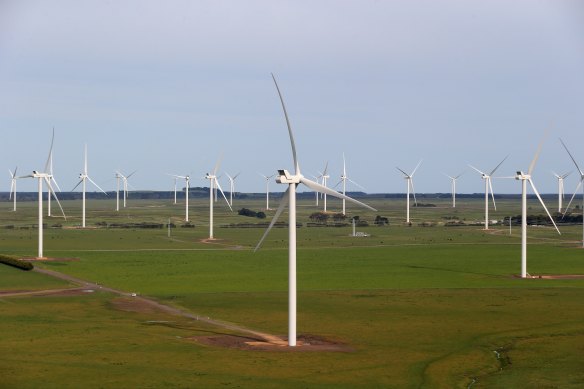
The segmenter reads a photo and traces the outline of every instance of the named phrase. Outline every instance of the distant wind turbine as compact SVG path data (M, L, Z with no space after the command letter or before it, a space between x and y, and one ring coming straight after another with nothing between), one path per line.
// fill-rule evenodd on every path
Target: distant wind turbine
M85 145L84 152L84 169L80 176L80 180L77 184L72 190L73 191L82 183L82 228L86 228L86 180L88 180L97 188L102 192L107 195L105 191L101 188L90 178L88 174L87 151L87 145Z
M185 221L189 223L189 201L190 181L190 176L188 175L184 176L176 175L172 175L175 179L175 186L176 184L176 179L184 179L185 181Z
M527 181L529 183L540 202L557 231L559 235L560 232L543 201L532 180L531 175L541 151L543 140L542 140L526 174L522 171L517 171L516 180L521 181L522 187L522 219L521 256L521 278L527 278L527 194L526 196L527 188Z
M9 199L14 201L13 202L13 210L15 213L16 209L16 205L17 189L17 184L16 182L19 177L16 176L17 171L17 167L16 167L13 173L10 169L9 171L11 178L11 182L10 195Z
M347 181L364 190L366 190L360 185L352 180L347 176L345 155L343 152L343 172L341 176L341 180L335 185L335 188L340 184L342 183L342 190L343 188L342 194L346 196L346 185ZM343 197L342 202L342 214L345 215L346 213L345 199Z
M485 180L485 230L489 230L489 221L488 217L489 213L489 190L491 195L495 211L496 209L496 205L493 191L492 182L492 176L495 172L502 164L508 157L508 155L489 173L485 173L481 171L473 166L469 164L469 166L480 174L481 174L483 180Z
M117 188L116 195L116 211L119 211L119 198L120 184L120 180L122 180L123 190L123 205L124 209L126 207L126 203L128 190L128 179L137 172L135 171L130 174L126 176L121 173L122 172L116 171Z
M465 173L461 173L456 176L451 176L445 173L443 173L443 174L451 179L451 185L452 207L455 208L456 206L456 182L459 177Z
M396 167L400 172L404 174L404 179L406 179L407 183L406 209L407 210L406 215L406 223L410 224L410 189L413 196L415 205L417 206L417 203L415 195L415 191L413 181L413 177L415 173L423 161L421 159L411 174L408 174L403 170L398 167Z
M297 310L296 289L296 187L302 183L311 190L327 194L343 199L343 198L372 210L376 210L369 206L308 179L301 174L299 164L297 159L295 143L291 127L282 96L275 78L272 73L273 79L279 96L286 120L292 151L294 167L294 175L290 174L286 169L278 170L278 175L276 182L282 184L287 184L288 188L283 195L281 202L269 226L255 248L256 252L288 204L289 210L289 312L288 345L292 347L297 346L296 317Z
M210 240L214 239L213 228L213 219L214 203L213 199L214 195L214 188L216 187L220 192L224 198L227 204L232 212L232 209L230 204L221 188L216 175L220 165L221 158L219 158L212 173L207 173L205 177L207 179L209 179L210 183L209 189L210 195L209 194L210 205L209 228L209 238Z
M570 172L566 173L562 175L560 175L552 171L553 175L557 178L558 182L558 212L560 213L562 212L562 208L564 196L564 179L572 173Z
M569 208L579 188L582 187L582 202L583 222L583 231L582 246L584 249L584 184L583 186L584 178L584 171L581 170L575 159L569 151L567 147L560 138L560 141L568 153L574 164L580 176L579 182L576 188L564 213L565 214Z
M273 178L275 176L274 174L270 176L267 176L260 173L257 173L265 179L266 183L266 209L267 211L270 210L269 205L269 183L272 177Z
M320 176L319 177L322 181L322 186L327 187L327 182L330 177L328 173L328 161L327 161L323 172L319 172ZM323 202L323 212L327 212L327 194L323 192L322 194ZM317 182L318 184L318 179Z
M229 202L232 208L233 204L233 195L235 191L235 187L234 183L236 179L241 173L240 172L232 176L227 173L226 174L229 180L230 184L230 198Z

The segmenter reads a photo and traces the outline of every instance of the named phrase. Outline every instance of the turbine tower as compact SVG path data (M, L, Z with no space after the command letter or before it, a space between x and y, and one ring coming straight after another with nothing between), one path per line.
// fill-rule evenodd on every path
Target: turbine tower
M452 207L455 208L456 206L456 182L459 177L465 173L460 173L460 174L456 176L451 176L446 174L446 173L442 173L446 176L451 179L451 189L452 195L451 193L452 199Z
M367 205L346 196L306 178L301 174L299 164L297 159L295 143L290 123L281 93L273 73L272 76L278 93L285 117L288 129L292 151L294 166L294 175L290 174L287 170L282 169L278 171L276 182L282 184L287 184L288 188L283 195L281 202L269 226L260 240L255 249L256 252L274 225L286 206L287 204L289 208L289 312L288 345L292 347L297 346L296 319L297 306L296 299L296 194L296 188L301 182L311 190L334 196L342 199L344 198L357 204L376 211Z
M527 278L527 193L527 181L529 183L540 202L557 231L559 235L560 232L543 201L532 180L531 175L541 151L543 141L542 139L534 158L529 167L527 174L522 171L517 171L515 179L521 181L522 187L522 217L521 234L522 232L521 241L521 278Z
M569 151L567 147L561 139L560 140L560 141L568 153L574 164L575 165L577 170L580 175L580 179L578 184L573 194L567 207L565 213L568 210L579 188L582 187L582 206L583 216L584 214L584 184L583 186L584 178L584 171L581 170L576 162L576 161L572 155ZM582 246L584 249L584 215L583 218L583 233Z
M276 175L267 176L260 173L257 173L261 175L260 176L264 177L264 178L266 182L266 211L270 210L269 205L269 183L270 179L274 177Z
M226 174L229 180L230 184L230 198L229 202L231 207L233 206L233 195L235 191L235 187L234 183L236 179L241 173L242 172L240 172L233 176L232 176L227 173Z
M363 187L348 177L346 171L346 166L345 155L343 152L343 172L341 176L341 180L335 185L335 188L340 184L342 183L343 192L342 190L343 195L346 195L346 185L347 181L348 181L360 188L364 190L365 190ZM346 207L345 205L346 201L343 197L342 202L342 214L345 215L346 213Z
M485 173L476 168L469 164L469 166L480 174L481 174L483 180L485 180L485 230L488 230L489 224L488 213L489 215L489 190L491 195L493 203L494 208L496 211L496 205L492 185L492 176L495 172L508 157L508 154L489 174Z
M17 184L16 182L19 177L16 176L17 171L17 167L16 167L13 173L10 169L9 171L11 178L11 184L9 200L13 200L13 211L16 212L16 204Z
M562 213L562 206L564 195L564 179L572 173L570 172L566 173L562 175L560 175L552 171L553 175L557 178L558 182L558 213Z
M84 171L80 175L80 180L77 184L72 190L73 191L82 183L82 228L86 228L86 180L88 180L97 188L102 192L107 195L105 191L96 184L88 175L87 151L87 145L85 145L84 152Z
M327 182L330 177L328 173L328 160L325 165L325 168L323 172L319 172L320 174L319 178L322 180L322 185L327 188ZM327 213L327 194L325 193L320 193L322 194L323 202L323 212ZM318 184L318 179L317 182Z
M176 175L172 175L175 179L175 197L176 195L176 180L179 179L184 179L185 181L185 221L189 223L189 202L190 180L190 176L188 175L184 176Z
M213 233L213 216L214 200L213 202L214 194L214 188L216 188L220 191L224 198L231 211L232 209L230 204L221 188L216 175L222 158L219 158L212 173L207 173L205 177L207 180L208 178L210 182L209 191L210 209L209 224L209 240L215 239Z
M415 205L417 206L413 181L413 177L415 173L423 161L421 159L411 174L408 174L403 170L398 167L396 167L400 172L404 174L404 179L406 179L407 183L406 209L406 223L410 224L410 189L413 195Z

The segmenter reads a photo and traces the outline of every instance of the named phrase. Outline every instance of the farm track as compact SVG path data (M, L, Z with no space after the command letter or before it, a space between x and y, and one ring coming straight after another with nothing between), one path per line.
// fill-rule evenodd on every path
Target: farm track
M91 289L109 292L115 294L125 297L129 297L143 305L148 306L157 311L163 312L172 315L185 317L202 322L206 323L210 325L244 334L275 346L287 346L287 342L277 336L250 329L234 324L212 319L208 317L195 314L169 305L164 304L151 298L140 296L132 296L132 293L127 292L101 285L51 270L35 267L33 271L79 285L81 286L76 288L30 291L18 291L11 293L1 294L0 297L49 295L60 294L70 292L78 292L82 293L84 290Z

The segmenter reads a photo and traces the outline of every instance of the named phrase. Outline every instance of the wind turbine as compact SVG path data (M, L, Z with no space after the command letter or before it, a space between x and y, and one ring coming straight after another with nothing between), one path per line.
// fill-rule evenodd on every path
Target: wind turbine
M448 175L445 173L443 173L443 174L451 179L451 183L452 201L452 207L455 208L456 206L456 182L459 177L465 173L461 173L458 175L453 177L453 176Z
M327 181L330 176L328 173L328 160L325 165L325 168L323 172L319 172L320 174L319 178L321 178L323 187L327 187ZM326 193L322 193L323 199L323 206L324 204L323 212L327 212L327 195ZM318 184L318 179L317 182Z
M521 247L521 278L527 278L527 193L527 182L529 182L533 190L554 226L559 234L561 234L543 201L532 180L531 175L541 151L543 140L542 140L526 174L522 171L517 171L515 179L521 181L522 187L522 223L521 230L522 228Z
M207 180L208 178L210 182L209 191L210 209L209 226L209 238L210 240L214 239L213 230L213 213L214 203L213 199L214 195L214 188L218 188L225 200L231 211L232 209L230 204L221 188L216 175L220 164L221 158L219 158L212 173L207 173L205 177Z
M184 179L185 181L185 221L189 223L189 202L190 180L190 176L188 175L184 176L176 175L170 175L175 178L175 197L176 195L176 180L179 179Z
M80 176L80 180L77 184L72 190L73 191L82 183L82 228L86 228L86 180L88 180L97 188L102 192L107 195L105 191L96 184L88 175L87 151L87 145L85 145L84 152L84 169Z
M410 224L410 189L417 207L417 204L413 182L413 177L415 173L423 161L421 159L411 174L408 174L403 170L398 167L396 167L399 171L403 173L407 182L407 188L406 207L407 211L406 216L406 223Z
M341 180L335 185L335 187L342 183L342 187L343 189L342 194L346 196L346 182L348 181L352 183L362 189L365 190L363 187L348 177L346 171L346 165L345 156L343 152L343 172L341 176ZM346 211L345 202L346 202L344 198L342 200L342 214L344 215L346 214L345 209Z
M570 206L579 188L582 187L582 194L583 192L582 200L582 204L583 216L584 214L584 184L583 186L584 178L584 171L581 170L575 160L571 153L569 151L567 147L561 139L560 140L560 141L568 153L570 157L575 165L577 170L580 175L580 180L573 194L567 207L566 206L566 211ZM583 218L583 233L582 246L584 249L584 215Z
M282 200L269 226L255 248L256 252L268 234L287 205L289 206L289 314L288 345L292 347L296 346L297 342L296 325L296 313L297 309L296 298L296 193L296 188L301 182L311 190L331 195L339 198L343 198L370 209L375 210L369 206L308 179L301 174L299 164L297 159L295 143L290 123L281 93L273 73L272 76L278 93L285 117L291 144L294 167L294 175L283 169L278 171L276 182L282 184L287 184L288 188L283 195Z
M566 173L562 175L560 175L552 171L553 175L558 179L558 212L561 213L562 211L562 204L564 196L564 179L572 173L570 172Z
M17 171L17 167L16 167L13 173L10 169L9 171L11 178L11 182L10 195L9 199L14 201L13 202L13 210L15 213L16 209L16 193L17 193L16 189L17 185L16 182L19 177L16 176Z
M276 175L274 174L270 176L267 176L260 173L257 173L261 176L266 180L266 210L270 210L269 205L269 183L270 179L274 177Z
M489 195L489 191L490 191L495 211L496 209L496 205L492 185L492 181L491 183L492 176L495 172L508 157L508 154L489 174L485 173L476 168L469 164L469 166L480 174L481 174L483 180L485 180L485 230L488 230L489 222L488 216L489 210L489 201L488 199Z
M235 191L235 184L234 186L235 179L241 174L240 172L233 176L232 176L227 173L226 174L230 182L230 198L229 202L232 207L233 205L233 195Z
M177 204L177 182L178 178L174 176L173 175L174 183L174 204Z
M120 184L120 180L122 180L123 190L123 205L124 209L126 207L126 203L128 188L128 180L132 175L136 173L136 171L133 172L127 176L123 175L120 171L116 171L117 188L116 195L116 211L119 211L119 198Z
M319 204L319 197L320 193L319 192L315 192L315 197L316 202L315 204L317 208ZM318 177L320 176L311 175L314 179L316 183L319 183L320 178Z

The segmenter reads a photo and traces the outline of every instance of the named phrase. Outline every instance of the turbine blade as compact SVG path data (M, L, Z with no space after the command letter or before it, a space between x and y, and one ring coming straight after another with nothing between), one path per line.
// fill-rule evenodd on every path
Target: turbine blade
M44 172L47 173L49 172L50 164L51 166L52 157L52 153L54 141L54 135L55 133L54 128L53 126L52 135L52 136L50 148L47 160L45 166Z
M53 188L49 179L45 177L42 178L45 180L45 181L49 190L49 196L52 194L54 198L58 204L61 211L65 220L66 220L66 216L59 200Z
M241 173L242 172L238 172L235 176L234 175L232 179L235 180Z
M360 188L365 191L365 188L359 184L347 177L347 180L356 186Z
M218 188L226 202L231 211L233 211L230 204L225 195L216 177L214 180L217 188Z
M409 175L404 171L398 167L396 167L397 170L401 172L407 177L409 177Z
M486 175L486 174L473 166L469 164L467 165L476 171L480 174L482 175Z
M580 169L576 161L570 152L567 147L564 143L560 137L560 141L568 153L570 157L575 165L577 169L580 173L581 177L583 177L584 176L584 172Z
M489 183L489 188L490 190L493 203L494 209L496 212L496 205L495 201L493 188L492 186L492 182L491 178L488 179Z
M421 159L418 163L414 170L413 171L410 176L413 177L413 176L421 164L423 160Z
M125 177L126 181L128 179L138 171L136 170L132 172L132 173Z
M556 224L548 210L543 201L532 180L529 178L528 180L533 190L540 202L554 226L558 233L559 234L561 235L561 233L558 228Z
M107 193L96 183L88 176L87 175L87 179L97 188L102 192L107 195Z
M289 134L292 151L293 156L293 160L295 168L295 174L300 174L300 169L297 157L296 148L294 138L289 119L283 98L280 90L274 75L272 72L272 77L276 87L281 103L284 112Z
M461 172L461 173L454 177L454 179L457 179L465 173L463 172Z
M71 192L73 192L83 181L83 179L82 179L75 185L76 186L72 188Z
M84 174L87 175L88 171L87 154L87 144L85 144L84 151Z
M343 153L343 175L346 176L346 164L344 151Z
M510 155L508 155L492 170L489 174L489 176L492 176L495 172L502 164L508 157Z
M255 248L254 251L255 252L259 249L261 245L271 230L286 206L288 205L289 201L289 187L284 193L278 208L270 224L266 230L258 243Z
M565 216L568 210L569 209L572 202L575 197L575 196L578 192L579 189L583 183L582 180L580 180L568 204L565 209L563 216Z
M333 186L332 188L335 188L339 186L343 181L342 178L338 183Z
M415 205L417 206L417 202L415 192L413 180L413 178L410 178L409 183L413 196Z
M544 135L538 146L538 148L532 161L528 169L528 174L531 175L534 168L541 152L543 145L544 142L547 136L547 130L544 134Z
M301 177L299 181L309 188L315 191L319 192L352 202L356 204L369 209L373 211L377 211L376 209L366 204L352 198L348 196L342 194L329 188L310 180L305 177Z
M60 192L61 192L61 188L59 186L57 182L53 176L51 176L51 180L55 183L55 185L59 191Z

